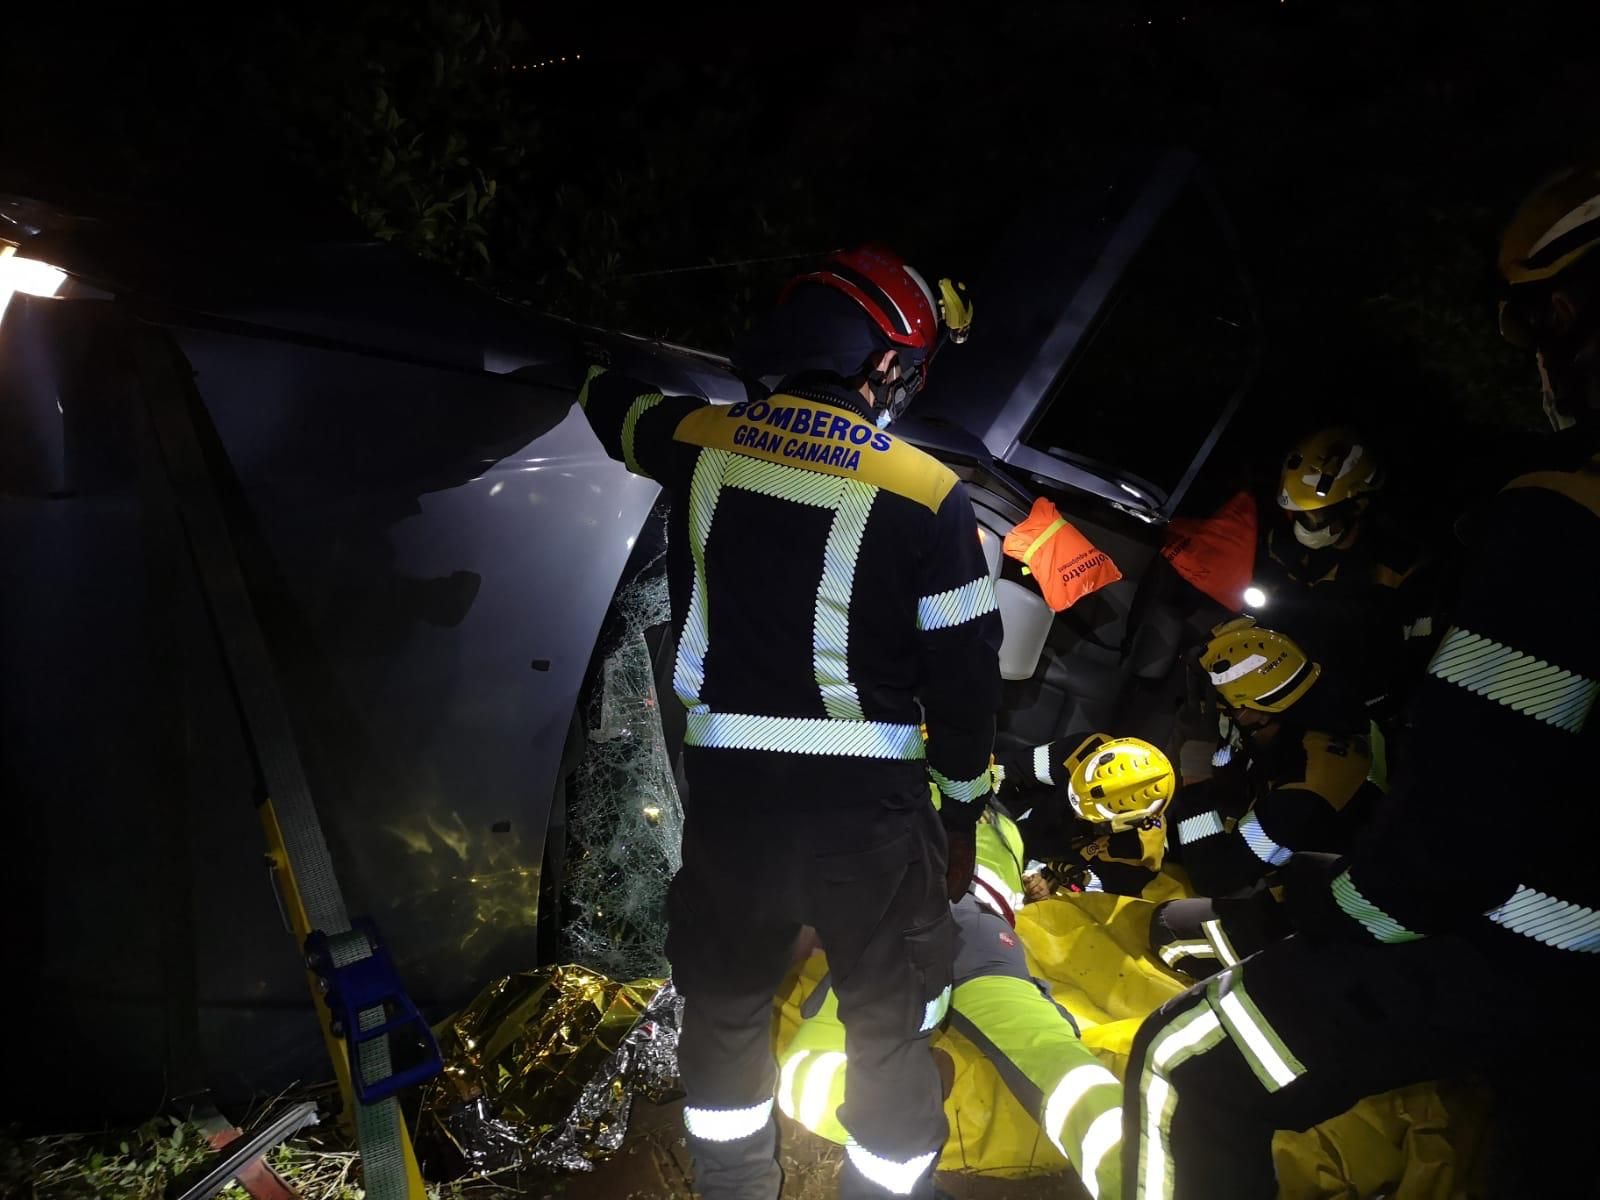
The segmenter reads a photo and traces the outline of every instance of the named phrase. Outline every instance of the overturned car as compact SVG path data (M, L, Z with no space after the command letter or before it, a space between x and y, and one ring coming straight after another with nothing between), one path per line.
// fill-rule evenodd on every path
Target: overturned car
M171 516L172 463L148 414L180 414L196 431L196 472L228 528L227 548L270 656L271 678L351 909L374 916L413 1000L437 1021L491 979L561 953L582 921L588 950L615 925L590 920L594 890L619 874L594 873L592 836L570 838L599 797L624 797L658 880L672 867L671 775L683 714L655 703L674 653L654 577L661 549L657 487L606 458L573 402L581 349L598 343L617 365L670 391L735 403L749 387L714 354L570 325L504 302L376 243L187 245L8 199L0 202L0 527L9 583L0 593L6 791L13 812L16 1028L75 1030L69 1039L25 1038L19 1070L40 1083L22 1117L147 1112L172 1092L181 1055L222 1095L240 1095L324 1074L304 973L255 818L269 745L253 725L213 602L214 564ZM1176 153L1142 161L1026 220L972 285L983 312L972 344L942 358L929 390L896 431L949 463L970 487L1005 623L1003 740L1032 745L1071 725L1164 733L1189 613L1153 582L1162 529L1194 487L1251 378L1260 342L1255 312L1225 215L1193 158ZM1119 566L1122 578L1057 615L1001 552L1001 541L1044 496Z

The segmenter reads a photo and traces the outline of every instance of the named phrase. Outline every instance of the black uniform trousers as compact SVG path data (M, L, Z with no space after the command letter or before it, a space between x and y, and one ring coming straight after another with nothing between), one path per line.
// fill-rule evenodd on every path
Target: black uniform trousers
M827 954L846 1034L847 1091L839 1116L854 1140L841 1180L841 1197L931 1196L931 1164L905 1166L942 1148L947 1133L939 1078L928 1042L939 1000L951 983L954 930L944 891L946 836L930 801L923 764L690 748L685 759L688 786L682 867L670 886L668 951L675 982L686 1000L679 1055L698 1192L707 1200L776 1200L781 1184L771 1106L777 1080L771 1041L773 997L790 967L801 926L813 926Z
M1125 1196L1132 1200L1270 1200L1278 1195L1270 1148L1275 1129L1303 1130L1346 1111L1362 1098L1414 1083L1473 1075L1486 1077L1496 1092L1494 1119L1500 1142L1495 1197L1567 1195L1590 1172L1571 1139L1589 1106L1585 1096L1597 1054L1589 1011L1600 975L1598 956L1509 944L1447 935L1394 945L1313 944L1296 935L1267 948L1162 1006L1141 1027L1130 1058L1124 1114Z
M1151 915L1150 945L1167 967L1196 979L1206 978L1293 932L1292 922L1263 883L1252 892L1235 897L1182 899L1160 903Z

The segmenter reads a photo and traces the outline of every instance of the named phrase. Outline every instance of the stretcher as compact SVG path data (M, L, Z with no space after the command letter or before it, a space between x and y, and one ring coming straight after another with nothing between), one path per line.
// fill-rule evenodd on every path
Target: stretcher
M1349 1112L1304 1132L1279 1132L1273 1145L1283 1200L1331 1200L1382 1195L1391 1200L1444 1200L1478 1193L1484 1162L1486 1097L1471 1085L1422 1084L1364 1100ZM1156 903L1190 895L1180 873L1173 870L1151 883L1141 899L1098 893L1063 893L1021 909L1016 924L1033 972L1077 1021L1085 1044L1119 1077L1124 1075L1134 1036L1147 1013L1185 990L1188 981L1164 967L1148 950L1148 926ZM934 1045L948 1053L955 1065L954 1082L945 1105L950 1131L938 1169L1012 1178L1066 1171L1067 1163L1012 1094L983 1054L957 1031L946 1029L936 1035ZM800 1006L826 970L825 958L817 953L800 966L778 997L776 1052L781 1056L801 1023Z

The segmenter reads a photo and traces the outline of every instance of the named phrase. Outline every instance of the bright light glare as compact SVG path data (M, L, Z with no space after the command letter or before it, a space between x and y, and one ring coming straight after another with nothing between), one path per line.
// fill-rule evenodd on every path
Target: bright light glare
M1244 589L1243 598L1245 606L1252 608L1261 608L1266 606L1268 598L1264 590L1256 586L1252 585Z
M16 292L48 298L56 295L66 280L66 273L41 261L0 253L0 318L3 316L12 294Z

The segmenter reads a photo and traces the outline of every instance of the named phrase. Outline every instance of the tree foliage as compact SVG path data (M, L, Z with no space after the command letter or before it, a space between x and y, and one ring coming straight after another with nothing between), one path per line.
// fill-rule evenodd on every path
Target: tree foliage
M484 276L491 264L491 228L504 178L523 163L538 134L536 119L513 96L508 83L513 57L527 38L519 26L504 19L496 0L431 0L427 4L365 3L334 19L335 28L301 48L295 70L263 72L262 96L291 135L297 167L323 180L372 236L390 241L469 276Z

